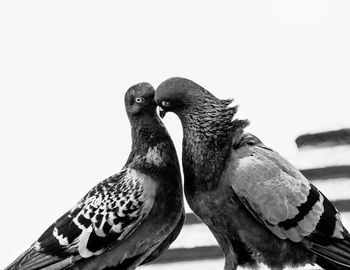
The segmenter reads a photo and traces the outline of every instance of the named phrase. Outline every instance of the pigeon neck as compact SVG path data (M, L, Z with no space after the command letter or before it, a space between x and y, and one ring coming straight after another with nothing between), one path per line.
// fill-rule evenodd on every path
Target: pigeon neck
M125 166L129 166L141 171L157 173L169 173L174 175L178 174L179 166L175 148L164 126L157 116L155 119L150 119L144 122L134 123L132 125L132 149L126 164ZM173 179L173 177L168 177L169 179Z
M219 181L221 173L224 167L226 158L230 151L233 137L235 133L232 124L232 120L226 121L218 115L211 115L202 114L197 117L193 115L182 122L184 134L183 145L183 162L185 181L185 189L189 192L208 190L215 189Z
M238 138L248 124L247 120L234 119L234 116L237 111L237 106L232 107L228 107L230 100L212 100L202 102L201 106L197 106L183 111L179 116L182 123L184 136L183 143L183 164L185 180L185 189L188 192L194 192L197 190L212 190L218 185L220 177L225 165L225 162L231 151L233 142Z
M142 150L147 149L151 146L153 146L167 138L164 135L166 131L164 126L157 117L153 117L149 119L142 119L136 122L131 124L132 142L132 151L138 151Z

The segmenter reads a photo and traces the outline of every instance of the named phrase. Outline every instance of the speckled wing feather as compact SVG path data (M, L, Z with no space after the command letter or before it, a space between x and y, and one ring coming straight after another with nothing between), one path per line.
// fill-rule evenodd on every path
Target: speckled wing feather
M287 161L277 153L263 145L257 138L250 134L245 134L239 146L235 146L236 149L232 152L228 165L223 174L224 181L228 181L240 200L252 214L272 232L281 239L289 239L294 242L300 242L305 238L325 243L330 242L330 239L343 239L345 235L343 226L340 219L340 215L334 207L320 191L314 186L295 168Z
M101 182L87 193L71 210L66 213L47 229L39 239L34 243L29 252L23 255L14 262L21 269L36 269L39 263L45 266L50 265L54 263L58 264L67 265L81 258L86 258L100 254L117 242L124 239L137 228L145 217L147 217L153 206L157 186L151 178L133 169L128 168L113 176ZM61 269L60 265L57 269Z

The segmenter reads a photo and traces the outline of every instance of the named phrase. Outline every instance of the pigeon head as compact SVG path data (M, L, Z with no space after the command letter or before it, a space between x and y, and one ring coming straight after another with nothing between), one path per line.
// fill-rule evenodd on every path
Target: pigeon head
M139 117L143 115L153 115L156 111L156 105L154 101L155 90L149 83L143 82L132 86L127 91L125 95L125 105L128 117L131 118Z
M160 116L163 118L168 111L172 111L180 116L184 110L189 110L195 107L200 107L209 102L213 102L214 103L220 101L216 97L199 85L192 81L184 78L175 77L167 80L160 84L156 92L155 96L155 100L157 104L160 108Z
M215 133L217 137L220 132L224 134L233 130L241 130L248 125L248 121L234 118L239 106L228 106L232 103L232 99L219 99L201 86L194 82L184 78L175 77L166 80L160 84L155 93L155 101L159 107L159 113L161 118L163 118L167 112L174 112L179 118L183 127L186 131L193 130L190 132Z
M221 100L199 85L192 81L184 78L175 77L167 80L160 84L156 91L155 100L160 109L160 115L162 119L169 110L177 114L181 119L185 114L189 114L205 112L210 112L211 109L226 110L227 107L233 100Z

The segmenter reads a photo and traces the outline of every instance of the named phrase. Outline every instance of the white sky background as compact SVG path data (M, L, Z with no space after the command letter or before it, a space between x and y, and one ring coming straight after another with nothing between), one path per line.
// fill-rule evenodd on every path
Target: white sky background
M126 161L130 148L130 128L124 109L124 94L128 87L144 80L156 86L168 77L181 76L194 80L221 98L234 98L242 106L238 116L251 119L250 131L286 157L296 154L295 137L305 132L350 126L349 92L350 88L350 1L231 1L102 1L44 1L0 1L0 179L1 183L0 268L5 265L33 242L51 223L68 209L99 181L118 171ZM180 146L182 133L179 121L170 113L164 120L177 146Z

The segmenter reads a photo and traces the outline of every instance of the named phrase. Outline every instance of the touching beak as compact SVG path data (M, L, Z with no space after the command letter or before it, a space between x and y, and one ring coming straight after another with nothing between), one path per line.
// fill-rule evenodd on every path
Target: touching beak
M163 119L166 114L166 112L163 108L159 106L159 116Z

